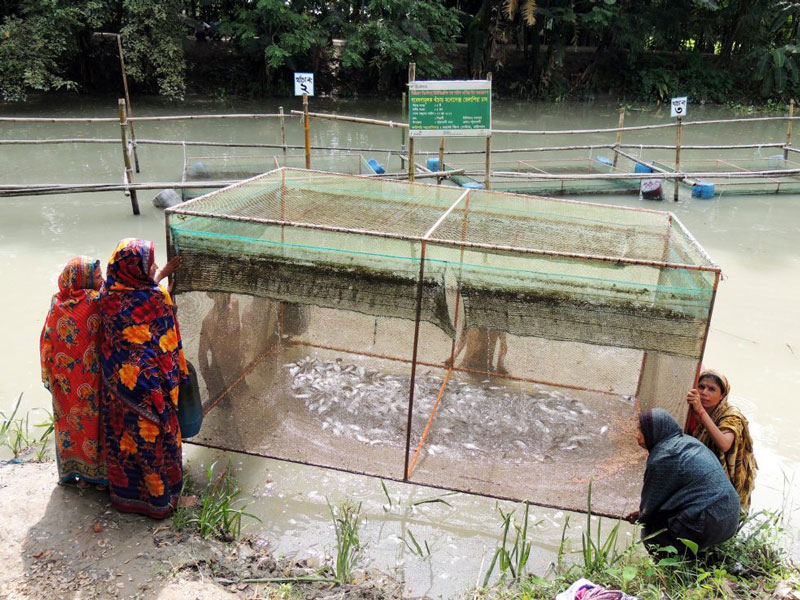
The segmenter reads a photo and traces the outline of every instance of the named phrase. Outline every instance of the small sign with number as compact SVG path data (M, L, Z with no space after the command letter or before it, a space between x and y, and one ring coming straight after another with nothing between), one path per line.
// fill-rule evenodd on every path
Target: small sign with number
M294 73L294 96L301 96L306 93L309 96L314 96L314 73Z
M687 113L688 105L688 97L677 97L671 99L671 117L685 117Z

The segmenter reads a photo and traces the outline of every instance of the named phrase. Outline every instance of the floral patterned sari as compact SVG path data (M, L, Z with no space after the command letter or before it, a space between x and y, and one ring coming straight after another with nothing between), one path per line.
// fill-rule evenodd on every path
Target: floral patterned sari
M152 242L134 239L123 239L115 250L108 264L106 281L100 299L104 336L101 352L105 402L103 407L104 451L108 468L109 487L112 504L120 511L140 513L155 518L167 517L176 505L182 486L182 466L181 437L177 419L178 386L186 379L187 369L172 301L168 292L156 284L148 275L154 251Z
M106 484L106 468L101 458L98 407L100 399L101 380L98 353L101 336L98 291L94 289L94 276L100 261L83 256L76 256L67 263L58 280L59 292L54 295L40 338L40 353L43 384L52 392L56 454L60 484L78 480L101 485Z

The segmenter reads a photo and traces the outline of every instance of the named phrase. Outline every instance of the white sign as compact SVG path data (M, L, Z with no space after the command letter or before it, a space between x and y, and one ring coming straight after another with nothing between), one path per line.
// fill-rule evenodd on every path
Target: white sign
M294 73L294 96L301 96L306 93L309 96L314 96L314 73Z
M687 113L688 105L688 97L677 97L671 99L671 117L685 117Z

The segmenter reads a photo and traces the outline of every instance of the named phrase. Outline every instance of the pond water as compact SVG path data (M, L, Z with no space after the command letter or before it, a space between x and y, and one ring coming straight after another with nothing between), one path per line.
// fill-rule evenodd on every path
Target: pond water
M749 418L760 469L753 498L753 508L783 509L798 548L800 438L797 434L799 408L794 393L800 386L800 195L727 195L697 201L684 192L679 203L645 204L635 196L587 196L582 200L673 211L723 269L704 362L730 375L734 400ZM243 490L255 503L249 508L263 520L247 528L265 536L277 552L305 556L332 552L335 545L326 498L334 504L349 499L362 503L369 558L376 567L399 570L409 594L450 597L478 583L496 546L501 523L495 500L462 494L443 496L439 490L387 482L388 498L379 480L252 457L187 447L187 460L196 476L213 461L232 461ZM128 199L118 192L0 199L0 276L6 283L0 304L1 324L7 340L0 363L0 410L8 411L22 392L22 413L50 407L50 397L40 382L38 341L43 319L59 273L67 258L80 252L106 259L120 238L132 236L156 240L159 263L165 259L163 212L150 205L156 191L139 193L142 215L132 216ZM53 145L0 146L0 184L122 181L120 145ZM566 129L616 126L617 104L544 104L495 102L494 128ZM137 138L255 142L278 141L278 121L218 120L214 121L137 123ZM389 149L400 145L400 130L325 121L312 121L312 145ZM300 109L298 98L229 104L201 100L175 104L154 100L135 100L136 115L259 112ZM683 143L712 144L785 141L785 122L762 123L685 128ZM117 116L114 98L67 98L47 98L21 106L1 105L5 116ZM533 542L531 569L541 574L554 558L567 514L532 506ZM136 181L180 181L184 155L201 156L203 151L179 146L139 146L142 171ZM1 138L118 137L120 126L113 124L1 124ZM399 101L311 99L311 110L400 121ZM510 140L496 135L494 147L613 143L613 133ZM669 122L668 107L628 110L627 125ZM722 108L689 106L691 120L738 117ZM630 143L672 143L672 130L630 134ZM302 144L302 125L296 118L287 121L287 143ZM422 560L409 549L410 534L430 546L431 557ZM578 541L583 515L572 515L568 537ZM481 148L482 140L458 140L450 148ZM751 149L739 153L757 158L777 153L774 149ZM436 151L439 139L418 143L418 149ZM438 497L446 502L414 503Z

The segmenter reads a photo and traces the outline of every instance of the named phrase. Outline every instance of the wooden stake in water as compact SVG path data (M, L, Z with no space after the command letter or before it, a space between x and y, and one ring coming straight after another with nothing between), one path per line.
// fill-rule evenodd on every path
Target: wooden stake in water
M308 95L304 93L302 97L304 120L305 160L305 168L310 170L311 166L310 134L310 127L308 110Z
M401 126L401 145L400 152L401 170L405 168L405 162L404 155L406 151L406 128ZM407 116L407 92L402 93L401 119L403 123L408 123Z
M116 36L121 69L123 84L125 99L127 110L127 116L132 118L133 114L130 98L125 65L121 40L121 35L117 34ZM128 125L129 126L134 158L136 174L140 172L140 169L133 122L129 120Z
M794 99L791 98L789 108L789 116L787 128L787 132L786 145L784 149L783 156L784 160L787 160L789 151L788 149L791 145L792 126L793 122L794 103Z
M491 189L491 141L492 137L491 130L489 134L486 138L485 155L485 177L484 186L486 190ZM492 78L492 74L490 71L487 75L487 81L491 82ZM491 95L491 87L489 92Z
M676 148L675 169L676 173L680 171L681 130L682 118L679 116L676 123ZM679 199L679 194L680 180L676 178L674 181L674 188L673 199L676 203Z
M414 182L415 168L415 160L414 153L415 139L411 136L409 130L408 157L408 177L410 182ZM415 81L415 70L416 66L415 63L410 63L409 66L408 80L410 84Z
M437 171L445 171L444 162L445 141L445 137L441 137L440 140L439 152L438 161L438 166ZM437 183L441 183L442 179L441 177L437 177Z
M619 108L619 114L618 129L616 139L616 143L615 148L619 148L621 144L625 117L625 107ZM617 168L618 159L619 155L615 151L613 159L613 168Z
M283 149L283 153L285 157L287 152L285 131L285 127L284 110L282 106L279 107L280 120L281 142Z
M133 174L128 146L127 131L127 122L126 105L124 99L118 99L119 111L119 116L123 157L125 169L125 183L129 184L133 183ZM135 216L140 214L136 190L129 190L132 209Z

